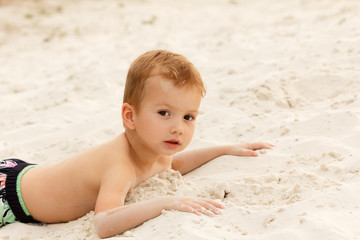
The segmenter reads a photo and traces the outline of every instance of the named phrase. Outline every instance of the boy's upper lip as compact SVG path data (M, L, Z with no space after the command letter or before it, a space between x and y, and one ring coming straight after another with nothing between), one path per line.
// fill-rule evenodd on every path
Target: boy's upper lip
M179 139L173 138L175 139L166 140L165 142L174 144L178 144L181 145L181 141Z

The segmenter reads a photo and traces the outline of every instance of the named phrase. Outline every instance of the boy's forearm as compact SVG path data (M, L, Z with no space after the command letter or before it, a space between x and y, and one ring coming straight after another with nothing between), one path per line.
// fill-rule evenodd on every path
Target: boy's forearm
M180 153L176 155L173 157L172 166L173 169L178 171L182 174L185 174L197 168L213 159L226 154L229 148L229 146L225 145L221 146L217 146L200 149L192 150L185 152Z
M265 149L272 149L274 145L264 142L255 142L251 143L242 143L238 144L217 146L185 152L178 154L173 157L172 166L174 170L180 171L180 173L185 174L202 165L213 159L222 155L246 156L253 157L257 157L258 153L254 150Z
M165 206L165 198L157 198L132 204L113 209L103 212L97 213L95 216L95 226L97 233L101 238L105 238L120 234L143 223L148 220L156 217L160 215Z

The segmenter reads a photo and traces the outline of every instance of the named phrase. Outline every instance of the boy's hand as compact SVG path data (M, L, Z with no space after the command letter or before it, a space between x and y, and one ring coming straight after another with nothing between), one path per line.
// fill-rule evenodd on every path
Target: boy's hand
M224 209L225 207L221 204L213 200L201 198L185 197L165 197L165 201L167 201L165 209L168 210L176 210L186 212L193 213L197 215L202 215L212 216L217 215L222 213L219 209Z
M276 147L274 145L264 142L256 142L252 143L245 143L233 145L228 146L226 151L225 153L226 155L243 156L250 156L257 157L258 155L258 153L254 151L256 150L265 149L272 149L272 147Z

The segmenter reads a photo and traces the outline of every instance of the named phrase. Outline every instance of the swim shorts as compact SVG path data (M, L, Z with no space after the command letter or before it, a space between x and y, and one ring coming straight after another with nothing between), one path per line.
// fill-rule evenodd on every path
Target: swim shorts
M21 194L20 185L21 179L24 173L30 169L36 166L36 165L28 163L24 161L17 159L8 159L0 161L0 227L1 227L9 223L13 223L17 221L28 223L40 223L32 217L26 207Z

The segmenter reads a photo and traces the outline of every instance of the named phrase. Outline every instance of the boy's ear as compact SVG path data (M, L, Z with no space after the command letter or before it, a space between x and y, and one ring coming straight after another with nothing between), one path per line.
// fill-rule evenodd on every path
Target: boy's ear
M123 122L126 127L131 130L134 130L135 128L135 122L134 120L135 116L134 107L131 105L127 103L124 103L122 106L122 116Z

